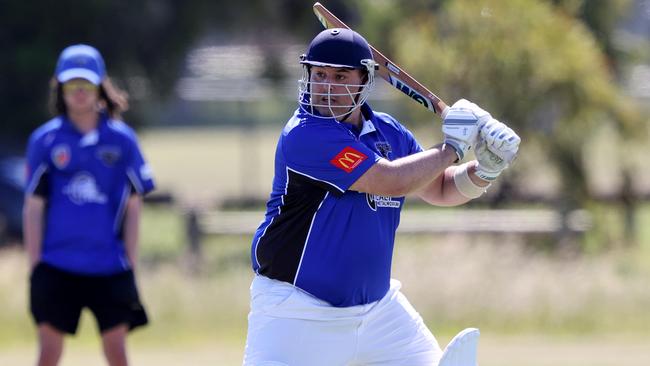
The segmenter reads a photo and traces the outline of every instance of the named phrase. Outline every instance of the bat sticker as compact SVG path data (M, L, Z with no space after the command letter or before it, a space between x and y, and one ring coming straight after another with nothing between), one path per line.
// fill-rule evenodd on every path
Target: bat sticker
M397 75L399 75L400 71L400 69L394 65L388 62L386 62L386 67L393 73Z
M390 83L396 88L416 101L424 106L431 111L436 112L436 110L433 103L427 98L411 88L400 80L390 75Z

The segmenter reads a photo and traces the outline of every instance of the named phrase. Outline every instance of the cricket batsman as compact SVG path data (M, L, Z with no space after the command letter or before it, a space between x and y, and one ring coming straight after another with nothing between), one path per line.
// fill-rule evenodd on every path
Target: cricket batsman
M314 38L301 60L303 71L299 86L298 107L281 132L275 155L275 175L265 217L252 239L251 260L255 275L250 289L251 297L244 365L334 366L341 365L476 366L477 329L468 329L460 333L443 352L435 338L400 290L400 282L391 278L391 265L395 236L405 195L413 193L434 206L458 206L481 196L517 155L520 139L514 131L475 104L461 98L443 113L443 142L428 149L421 147L411 132L390 115L372 110L367 101L375 80L376 65L369 45L361 35L349 29L336 28L323 31ZM470 149L475 149L476 160L461 163Z

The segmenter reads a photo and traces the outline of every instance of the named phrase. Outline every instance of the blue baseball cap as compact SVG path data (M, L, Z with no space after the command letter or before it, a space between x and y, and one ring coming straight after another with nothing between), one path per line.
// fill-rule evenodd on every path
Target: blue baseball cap
M61 53L58 60L55 73L58 81L64 83L72 79L79 78L87 80L95 85L99 85L106 75L104 60L98 50L91 46L82 44L66 47Z

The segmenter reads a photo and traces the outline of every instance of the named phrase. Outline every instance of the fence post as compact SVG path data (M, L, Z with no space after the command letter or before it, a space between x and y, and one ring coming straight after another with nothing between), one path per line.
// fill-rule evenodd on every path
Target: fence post
M200 270L202 262L202 243L203 233L200 227L198 214L196 208L191 208L186 215L186 234L188 245L188 263L190 272L197 274Z

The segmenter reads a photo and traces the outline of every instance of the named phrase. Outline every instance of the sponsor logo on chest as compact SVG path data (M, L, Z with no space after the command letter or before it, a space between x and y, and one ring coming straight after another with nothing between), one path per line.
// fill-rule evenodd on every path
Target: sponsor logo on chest
M92 203L103 204L107 202L107 196L101 192L99 187L93 175L87 172L80 172L73 177L63 189L63 193L74 203L78 205L82 205L88 203Z
M366 199L369 206L373 211L377 211L377 208L396 208L396 209L401 207L401 201L396 200L392 197L376 195L366 193Z

